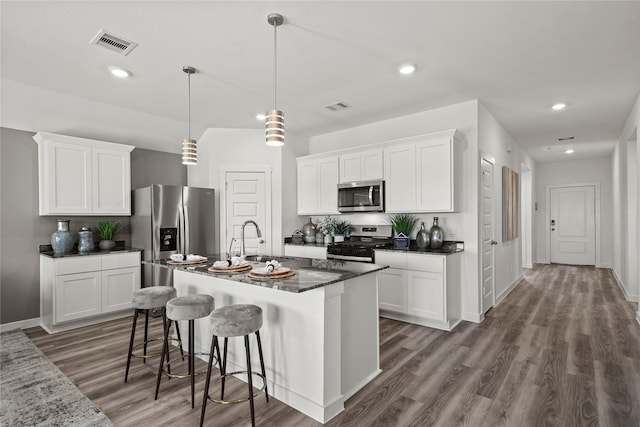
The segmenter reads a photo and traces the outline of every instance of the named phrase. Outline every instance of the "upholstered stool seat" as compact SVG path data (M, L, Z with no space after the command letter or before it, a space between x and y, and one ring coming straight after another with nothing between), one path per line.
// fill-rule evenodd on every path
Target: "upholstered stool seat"
M191 382L191 400L192 408L194 408L195 375L200 374L195 372L195 319L206 317L214 310L214 299L211 295L197 294L190 294L170 299L166 305L166 314L169 322L188 321L189 326L188 353L188 375L172 375L169 370L169 361L167 364L167 375L171 378L190 378ZM158 372L155 397L156 401L158 397L160 383L164 369L164 354L168 353L169 333L168 326L165 330L163 351Z
M210 330L212 337L212 341L201 412L200 426L203 426L207 401L211 400L216 403L230 404L250 401L250 406L252 425L255 427L254 396L252 375L255 375L262 378L263 383L262 387L258 392L264 391L268 403L268 394L265 368L259 330L263 325L262 309L256 305L239 304L220 307L209 314ZM246 359L246 371L226 372L228 338L244 336ZM247 374L249 396L247 398L233 401L224 400L225 378L237 374ZM213 362L215 352L220 361L220 351L217 337L224 337L224 353L220 367L220 375L215 381L221 380L221 399L212 399L209 395L209 389ZM252 372L249 339L249 335L255 333L257 341L261 370L261 374Z
M176 297L176 292L175 288L167 286L152 286L139 289L134 291L132 297L132 306L134 310L133 322L125 374L125 384L127 381L130 367L131 357L136 357L143 358L143 362L146 363L146 359L159 356L159 354L147 354L147 346L149 342L161 339L161 338L148 339L149 310L161 310L163 318L163 330L167 327L167 322L165 308L168 301ZM144 312L145 316L145 325L143 342L134 347L136 328L138 315ZM133 349L143 345L143 350L142 354L135 354ZM176 324L176 333L180 341L180 333ZM182 353L182 346L180 348Z

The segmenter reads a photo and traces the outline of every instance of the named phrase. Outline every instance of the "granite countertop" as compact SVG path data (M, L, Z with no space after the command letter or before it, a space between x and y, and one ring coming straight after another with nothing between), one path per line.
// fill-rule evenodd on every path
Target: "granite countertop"
M207 270L216 261L222 259L219 254L211 254L205 263L197 265L177 265L167 264L167 260L142 261L146 264L155 264L169 268L233 281L255 286L264 287L290 292L298 293L329 285L388 268L388 266L382 266L370 263L365 263L337 260L325 260L293 257L275 256L262 256L260 261L248 261L253 269L265 267L265 261L273 259L278 260L282 266L297 271L294 276L282 279L252 279L248 274L251 270L238 273L212 272Z
M303 246L322 247L326 247L329 245L326 243L304 243L306 242L299 243L295 243L293 242L291 237L285 237L284 242L285 245Z
M425 254L445 255L449 255L457 253L464 251L464 243L456 241L444 241L442 248L435 249L431 248L423 249L418 248L414 240L412 240L408 249L401 249L392 247L380 248L374 249L377 251L382 251L405 252Z
M51 247L51 245L40 245L39 250L40 255L46 256L48 257L57 259L62 258L84 256L102 255L106 255L116 253L137 252L141 252L142 249L133 248L124 246L117 246L111 250L104 250L98 249L87 252L81 252L77 251L77 245L71 252L65 253L55 253Z

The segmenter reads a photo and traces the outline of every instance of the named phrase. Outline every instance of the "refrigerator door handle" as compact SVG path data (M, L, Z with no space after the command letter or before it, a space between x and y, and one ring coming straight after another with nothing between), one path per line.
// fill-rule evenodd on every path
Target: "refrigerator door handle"
M178 222L177 227L178 231L177 235L177 246L178 252L186 256L185 249L185 229L184 231L185 216L183 210L183 206L179 206L178 211Z
M187 204L183 204L181 211L183 214L182 222L183 226L183 247L184 251L183 253L185 256L189 254L187 252L191 245L189 241L190 231L189 217Z

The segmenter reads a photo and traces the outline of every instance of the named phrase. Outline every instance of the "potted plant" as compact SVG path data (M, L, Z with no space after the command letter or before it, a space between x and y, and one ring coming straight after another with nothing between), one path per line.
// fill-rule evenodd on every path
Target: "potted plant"
M334 231L334 242L340 242L344 241L345 235L349 233L352 225L348 222L343 220L336 220L333 225Z
M332 236L334 233L336 220L329 216L325 216L324 220L320 220L318 224L318 228L324 236L324 243L332 243Z
M402 249L408 249L409 245L410 236L418 219L410 214L402 213L390 216L389 222L394 232L394 247Z
M121 224L117 221L107 220L103 220L98 223L96 229L100 240L98 245L100 249L107 250L113 249L116 245L113 239L114 235L118 233L121 229Z

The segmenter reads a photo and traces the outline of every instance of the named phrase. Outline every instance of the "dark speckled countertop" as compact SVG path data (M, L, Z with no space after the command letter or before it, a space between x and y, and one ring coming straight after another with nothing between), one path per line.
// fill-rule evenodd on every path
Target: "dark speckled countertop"
M464 243L455 241L445 241L442 247L437 249L432 248L422 249L418 248L414 240L412 240L410 245L408 249L401 249L392 247L382 248L376 248L375 251L387 251L404 252L425 254L444 255L449 255L457 253L464 251Z
M98 249L86 252L78 252L76 246L71 252L65 253L55 253L51 247L51 245L40 245L39 250L40 255L43 255L52 258L62 258L83 256L104 255L115 253L138 252L143 251L140 249L122 246L117 246L111 250L104 250Z
M166 260L143 261L143 263L150 263L178 270L244 283L251 285L298 293L329 285L388 268L388 266L382 266L370 263L365 263L337 260L326 260L278 256L262 256L259 261L250 260L249 262L254 269L264 267L267 260L275 259L279 261L283 267L288 267L297 272L294 276L282 279L253 279L248 275L249 271L237 273L223 273L207 271L214 262L223 258L216 254L211 254L205 263L197 265L169 265Z

